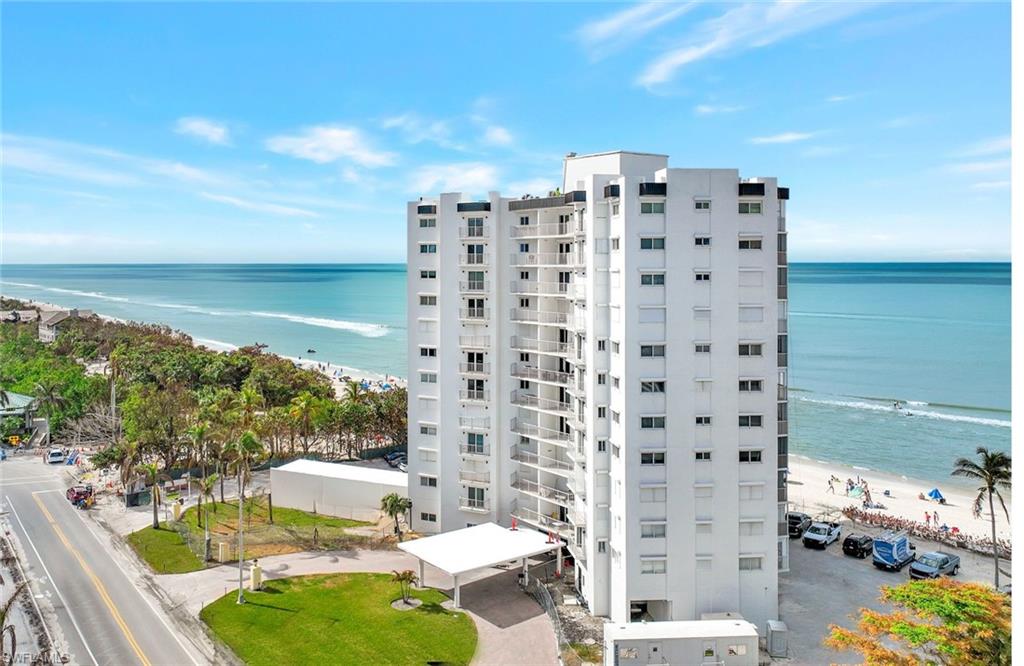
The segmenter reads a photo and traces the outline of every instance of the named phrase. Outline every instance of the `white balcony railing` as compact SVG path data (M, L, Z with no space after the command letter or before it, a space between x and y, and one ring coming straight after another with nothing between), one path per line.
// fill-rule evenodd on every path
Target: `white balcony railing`
M479 226L461 226L459 229L460 238L490 238L490 228Z
M489 513L489 499L480 499L465 497L460 497L459 502L460 509L480 513Z
M490 484L490 473L486 471L479 471L459 470L459 480L464 483L485 484Z
M516 489L538 497L544 500L560 504L568 508L573 505L573 497L571 493L528 479L517 476L513 479L512 486Z
M557 222L532 225L510 226L510 237L515 238L522 238L548 236L563 236L571 234L574 230L572 224L568 222Z
M556 517L539 513L535 510L517 504L513 506L512 515L523 521L549 531L552 531L563 537L568 538L572 533L572 528L568 523L557 519ZM557 511L554 516L558 516Z
M569 386L573 376L569 373L559 371L542 369L520 363L514 363L511 367L511 372L512 376L522 379L541 381L557 384L563 386Z
M574 265L575 261L572 255L568 253L512 253L510 259L510 264L514 266L569 266Z
M485 266L489 263L485 254L477 254L460 254L460 265L469 266Z
M561 460L542 455L526 450L514 445L511 451L511 458L518 462L545 470L549 471L565 473L571 472L573 468L573 464L569 461Z
M459 345L462 347L471 348L488 349L491 345L490 337L486 336L459 336Z
M490 430L491 426L491 422L489 417L481 417L459 416L459 427L466 430L485 431Z
M572 415L571 406L569 402L536 396L532 395L521 389L511 391L511 401L514 405L548 411L555 412L559 415L568 417Z
M462 455L471 456L477 456L486 457L490 456L490 448L488 444L478 445L465 442L460 444L459 450Z
M512 308L510 314L510 319L514 322L539 323L544 324L563 325L567 324L571 315L567 312L533 310L521 308Z
M465 374L490 374L490 363L482 362L474 363L463 362L459 364L459 372Z
M488 390L462 389L459 392L460 400L467 401L488 402L490 399Z
M570 343L551 340L544 340L528 338L521 336L513 336L511 340L511 345L512 349L530 351L539 353L565 355L569 353L570 347Z
M532 294L556 296L568 294L572 286L570 283L560 282L542 282L519 280L515 280L511 282L511 292L517 294Z
M475 308L460 308L459 313L460 319L489 320L490 318L490 308L473 307Z
M511 422L511 430L515 433L523 436L541 440L559 445L564 447L570 440L570 435L555 429L548 428L525 422L517 418L513 418Z
M481 280L472 280L468 281L459 281L459 288L461 292L484 292L488 291L488 285L487 281Z

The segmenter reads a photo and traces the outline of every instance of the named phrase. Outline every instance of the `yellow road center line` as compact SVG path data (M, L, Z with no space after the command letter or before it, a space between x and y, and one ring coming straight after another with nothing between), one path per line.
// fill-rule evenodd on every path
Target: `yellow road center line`
M77 550L73 547L48 510L37 495L33 494L33 498L36 502L58 537L69 552L74 556L97 590L100 596L136 654L144 666L151 666L151 662L147 658L138 644L100 579L94 573Z

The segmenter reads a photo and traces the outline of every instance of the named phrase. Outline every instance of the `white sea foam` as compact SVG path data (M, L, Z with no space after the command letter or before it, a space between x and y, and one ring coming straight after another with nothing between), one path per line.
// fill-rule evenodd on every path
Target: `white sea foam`
M203 338L193 338L193 342L215 351L233 351L239 349L238 345L213 339Z
M1005 420L977 417L939 412L926 410L908 409L897 411L893 409L891 405L887 405L857 401L851 401L818 399L796 396L796 400L804 402L840 407L889 413L895 416L902 414L908 414L914 417L919 417L997 427L1011 428L1011 422Z
M382 337L388 333L388 328L384 325L368 323L298 315L282 313L254 311L247 313L254 316L280 319L308 325L353 332L366 337Z
M813 312L799 311L790 311L788 315L799 317L824 318L879 321L898 321L931 324L937 323L979 326L1004 326L1005 324L998 322L991 322L972 320L964 320L935 317L909 316L903 315L884 315L848 313Z

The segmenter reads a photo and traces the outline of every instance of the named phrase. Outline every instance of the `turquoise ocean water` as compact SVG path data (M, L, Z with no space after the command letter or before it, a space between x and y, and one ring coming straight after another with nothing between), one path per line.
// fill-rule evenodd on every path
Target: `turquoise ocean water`
M808 457L927 479L946 480L953 458L971 453L978 444L1010 450L1010 264L792 264L790 274L791 451ZM268 344L271 351L297 358L317 349L315 358L374 372L406 375L405 265L272 265L11 265L0 267L0 290L4 295L92 309L104 315L131 320L166 323L212 345ZM894 399L909 405L903 413L891 409Z

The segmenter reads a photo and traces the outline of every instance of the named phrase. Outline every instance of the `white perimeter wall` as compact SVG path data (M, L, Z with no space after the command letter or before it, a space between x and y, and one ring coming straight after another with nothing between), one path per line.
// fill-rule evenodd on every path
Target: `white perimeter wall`
M271 471L271 485L272 499L275 506L298 509L338 517L367 521L376 521L380 516L380 505L382 497L393 492L405 497L408 489L406 483L382 483L320 476L302 472L293 472L273 467Z

